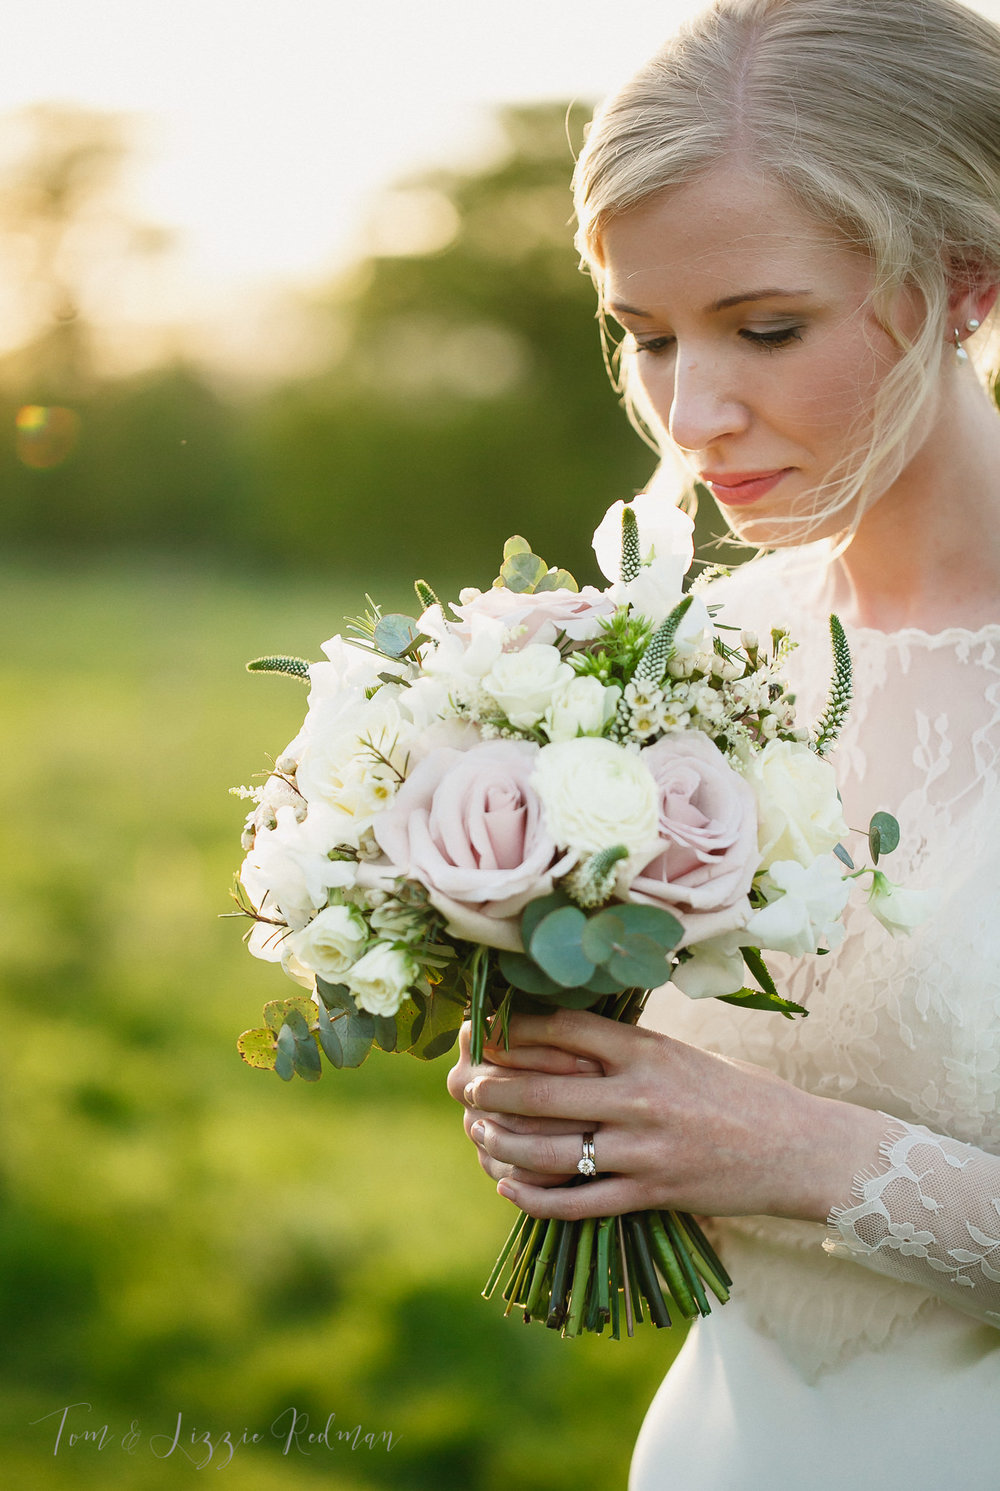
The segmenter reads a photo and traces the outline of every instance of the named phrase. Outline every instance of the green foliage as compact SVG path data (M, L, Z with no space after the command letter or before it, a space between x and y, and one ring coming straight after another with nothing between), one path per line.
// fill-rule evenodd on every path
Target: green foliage
M680 922L660 908L621 904L588 915L561 890L528 904L522 916L521 933L526 953L501 953L498 967L513 988L565 1008L590 1008L602 998L628 990L658 987L669 977L669 954L684 934Z
M502 587L517 593L527 594L562 589L576 591L578 587L573 577L564 569L550 568L543 559L533 553L529 544L523 537L516 535L506 540L499 576L494 582L494 587Z
M284 673L295 677L305 682L309 682L309 670L310 664L305 660L300 658L279 656L264 656L247 662L245 671L252 672Z
M641 558L638 523L634 510L631 506L627 505L622 508L622 539L620 575L622 582L629 583L638 577L641 569Z
M897 848L900 840L900 831L898 821L889 813L881 811L875 813L870 822L868 833L869 850L874 864L878 864L880 857L891 852Z
M848 714L853 690L851 653L842 624L836 614L831 614L829 623L834 666L828 698L825 708L814 729L813 747L820 756L825 755L834 745Z

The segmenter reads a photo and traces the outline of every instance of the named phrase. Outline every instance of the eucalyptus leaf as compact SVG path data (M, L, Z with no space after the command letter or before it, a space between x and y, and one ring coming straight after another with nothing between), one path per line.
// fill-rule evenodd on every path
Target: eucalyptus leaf
M317 975L316 982L316 988L322 1002L331 1010L345 1010L352 1013L357 1007L347 985L331 984Z
M343 1048L335 1027L331 1021L325 1004L321 1001L319 1009L318 1034L321 1049L335 1069L341 1069L344 1064L344 1057Z
M850 870L854 870L855 866L852 858L844 846L838 843L834 848L833 852L838 859Z
M274 1071L283 1081L288 1082L292 1080L294 1075L294 1066L293 1057L287 1049L283 1049L279 1046L276 1051Z
M382 1050L386 1052L392 1052L396 1049L397 1035L397 1026L395 1017L376 1015L373 1018L375 1043Z
M519 535L514 535L506 540L503 550L503 557L505 561L519 554L531 554L530 545L526 539Z
M666 951L672 950L680 942L684 932L681 922L669 912L660 907L638 904L627 904L616 909L628 933L640 934L650 938Z
M269 1002L264 1008L263 1012L266 1023L273 1032L278 1032L292 1011L296 1011L305 1021L308 1026L316 1017L317 1010L315 1002L308 996L302 995L283 1000Z
M526 993L545 998L560 991L560 985L552 979L536 964L524 954L504 950L500 952L498 961L501 974L511 986Z
M623 983L612 978L605 968L600 966L595 969L594 973L583 987L594 994L603 996L622 993L627 986Z
M260 1069L275 1070L276 1037L274 1030L265 1027L244 1031L237 1041L237 1048L243 1060L252 1067Z
M376 648L386 656L399 658L409 650L419 635L419 628L416 620L403 614L393 613L380 618L374 629L373 638Z
M577 592L579 587L573 576L564 569L555 569L547 572L535 587L535 593L547 592L557 590L565 590Z
M394 1020L396 1028L396 1043L394 1049L398 1052L408 1051L419 1037L427 1015L427 1001L423 996L414 994L405 999L398 1010Z
M609 991L593 989L589 984L574 988L560 988L547 1002L559 1008L576 1009L586 1009L591 1007ZM618 992L617 985L613 992ZM595 970L595 974L602 971Z
M548 975L564 988L577 988L586 983L593 973L595 964L582 949L582 937L587 925L587 917L578 907L569 906L555 910L541 920L531 937L530 955Z
M532 593L540 580L545 576L547 569L544 561L530 552L517 554L505 560L501 568L500 575L507 589L517 593Z
M884 812L876 812L871 819L869 827L869 845L873 860L877 865L879 857L890 853L898 847L900 836L898 821L891 814Z
M521 920L521 935L525 948L529 947L535 930L543 918L553 911L562 907L576 905L567 893L559 889L546 896L530 902L524 909Z
M656 988L668 981L671 966L662 947L651 938L641 933L629 933L605 965L609 975L620 981L623 986L646 989Z
M352 1011L334 1012L331 1023L341 1047L344 1067L353 1068L360 1066L369 1055L374 1035L373 1016L354 1007Z
M581 938L581 945L586 956L596 965L604 965L613 954L617 945L621 943L626 934L626 926L617 908L613 910L605 910L588 919Z

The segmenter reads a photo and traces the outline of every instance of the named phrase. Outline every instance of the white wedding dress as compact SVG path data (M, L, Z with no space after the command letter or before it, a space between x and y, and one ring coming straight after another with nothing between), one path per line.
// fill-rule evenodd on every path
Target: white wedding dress
M851 633L856 689L851 715L834 757L848 824L864 830L873 811L887 809L901 821L902 845L882 866L891 880L933 892L933 913L913 935L893 938L860 903L848 912L848 936L835 954L800 960L767 957L781 989L811 1012L795 1021L710 1000L691 1002L670 986L652 996L645 1022L690 1043L754 1062L817 1094L863 1105L886 1115L884 1142L826 1225L763 1217L717 1219L712 1236L735 1283L732 1300L695 1325L648 1412L633 1457L630 1491L788 1491L839 1484L897 1491L1000 1488L1000 646L1000 621L976 631ZM811 724L823 703L830 672L828 621L816 555L776 554L735 574L707 597L726 600L725 620L767 635L771 624L785 624L800 644L786 670L798 689L800 723ZM863 837L848 842L858 864L869 862Z

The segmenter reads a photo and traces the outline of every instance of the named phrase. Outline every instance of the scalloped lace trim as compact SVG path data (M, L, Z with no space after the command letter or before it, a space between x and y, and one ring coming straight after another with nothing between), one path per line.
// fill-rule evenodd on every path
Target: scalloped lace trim
M916 1284L948 1304L1000 1328L1000 1231L1000 1158L882 1113L889 1127L879 1149L882 1167L856 1175L852 1188L853 1205L835 1207L828 1218L829 1233L822 1246L828 1254L850 1259L900 1282Z

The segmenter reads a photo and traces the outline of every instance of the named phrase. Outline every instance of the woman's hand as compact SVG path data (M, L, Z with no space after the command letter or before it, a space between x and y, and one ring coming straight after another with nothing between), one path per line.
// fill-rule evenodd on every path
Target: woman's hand
M503 1129L512 1134L528 1134L564 1137L574 1135L579 1139L580 1127L576 1121L542 1116L527 1118L517 1113L487 1113L467 1103L464 1094L476 1078L491 1071L530 1071L562 1076L599 1075L604 1071L600 1062L546 1044L512 1043L509 1051L497 1046L487 1046L484 1064L473 1066L470 1054L471 1025L465 1021L459 1035L459 1059L449 1073L447 1085L449 1094L465 1106L464 1123L466 1132L477 1148L480 1164L493 1179L521 1181L540 1188L563 1185L566 1178L563 1174L536 1170L502 1162L493 1157L483 1145L480 1126L488 1119L494 1131Z
M770 1214L822 1222L834 1205L848 1201L852 1176L876 1159L884 1125L878 1113L809 1094L762 1068L700 1050L648 1029L619 1024L591 1013L556 1009L548 1016L518 1016L510 1023L511 1049L488 1047L489 1062L474 1068L468 1060L468 1045L449 1079L449 1091L466 1105L465 1128L479 1148L482 1166L499 1181L498 1191L533 1216L573 1218L665 1207L706 1215ZM583 1185L565 1186L575 1176L585 1131L594 1133L598 1178Z

